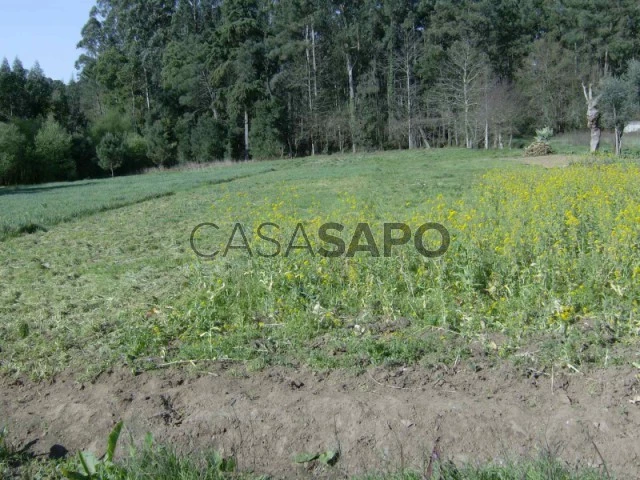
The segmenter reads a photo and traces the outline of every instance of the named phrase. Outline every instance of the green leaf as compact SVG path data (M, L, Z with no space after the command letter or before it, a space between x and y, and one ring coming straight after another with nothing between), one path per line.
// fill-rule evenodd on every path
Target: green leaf
M122 420L115 425L115 426L108 438L107 447L105 458L106 461L111 462L113 458L117 445L118 440L122 430L123 424Z
M319 457L319 461L325 464L326 465L332 466L336 464L339 458L339 452L330 450L329 451L322 453Z
M305 463L318 459L320 456L320 454L306 453L299 453L301 454L297 454L294 458L294 462L297 463Z
M63 468L61 471L62 475L66 478L72 480L88 480L91 478L78 472L70 471L67 470Z
M147 448L151 449L154 445L154 440L153 436L151 432L147 432L146 436L145 437L145 444Z
M225 473L231 473L235 472L237 466L236 461L234 457L229 457L222 459L219 465L219 471Z
M90 479L96 472L96 467L99 462L95 455L91 452L80 452L79 455L80 461L85 471Z

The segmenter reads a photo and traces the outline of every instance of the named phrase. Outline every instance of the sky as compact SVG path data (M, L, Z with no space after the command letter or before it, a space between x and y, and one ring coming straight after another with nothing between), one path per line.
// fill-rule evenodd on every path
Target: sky
M12 63L16 56L22 60L25 68L29 69L38 60L47 77L68 82L76 71L74 65L81 52L75 47L81 38L81 30L89 17L89 12L94 4L94 0L0 0L0 62L4 56Z

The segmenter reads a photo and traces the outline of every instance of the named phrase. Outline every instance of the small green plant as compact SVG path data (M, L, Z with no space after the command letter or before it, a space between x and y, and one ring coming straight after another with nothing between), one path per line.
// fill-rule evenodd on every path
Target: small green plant
M536 141L538 142L542 142L546 143L553 137L554 133L553 129L549 127L545 127L541 129L536 129Z
M299 454L294 457L294 463L308 463L316 460L328 466L334 466L338 461L341 453L337 450L326 450L328 451L317 453L303 453Z
M117 445L123 426L123 422L119 421L116 425L108 437L106 453L102 459L98 459L93 452L83 451L78 454L82 471L70 471L66 469L62 469L63 476L71 480L88 480L98 478L98 471L102 471L106 470L107 473L118 469L113 462L113 459Z

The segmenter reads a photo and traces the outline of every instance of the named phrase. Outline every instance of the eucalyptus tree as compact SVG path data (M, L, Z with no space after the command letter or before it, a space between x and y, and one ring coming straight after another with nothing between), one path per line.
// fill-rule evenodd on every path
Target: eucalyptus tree
M264 12L258 0L227 0L222 5L220 26L216 32L216 52L220 61L214 72L215 81L224 91L228 113L232 128L241 123L243 133L243 158L247 161L250 157L250 145L249 140L250 118L254 106L264 92ZM230 139L232 153L234 149L235 138Z

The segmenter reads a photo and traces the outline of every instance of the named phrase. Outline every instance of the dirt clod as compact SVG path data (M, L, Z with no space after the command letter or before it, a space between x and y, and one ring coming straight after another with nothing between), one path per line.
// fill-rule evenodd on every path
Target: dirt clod
M473 368L463 365L459 368L375 368L364 373L336 371L315 374L309 371L272 368L259 372L230 372L220 365L199 376L190 371L170 370L134 375L124 370L100 375L95 382L78 391L72 377L59 376L55 382L37 384L0 379L0 408L13 444L30 446L31 453L48 455L57 444L72 452L87 449L102 455L106 438L116 421L122 419L133 438L141 440L150 431L158 442L168 444L183 452L212 449L237 455L239 468L285 478L298 478L302 470L292 463L293 456L307 452L335 452L339 444L340 459L334 468L319 461L322 469L333 468L343 476L398 469L402 466L420 471L434 458L468 462L499 460L509 445L510 454L530 456L551 445L562 446L556 453L572 465L598 465L604 461L619 479L636 478L640 468L640 403L638 392L625 394L635 373L631 368L616 367L579 373L555 372L553 389L551 375L534 376L505 365L482 368L482 382ZM305 475L317 474L316 465Z

